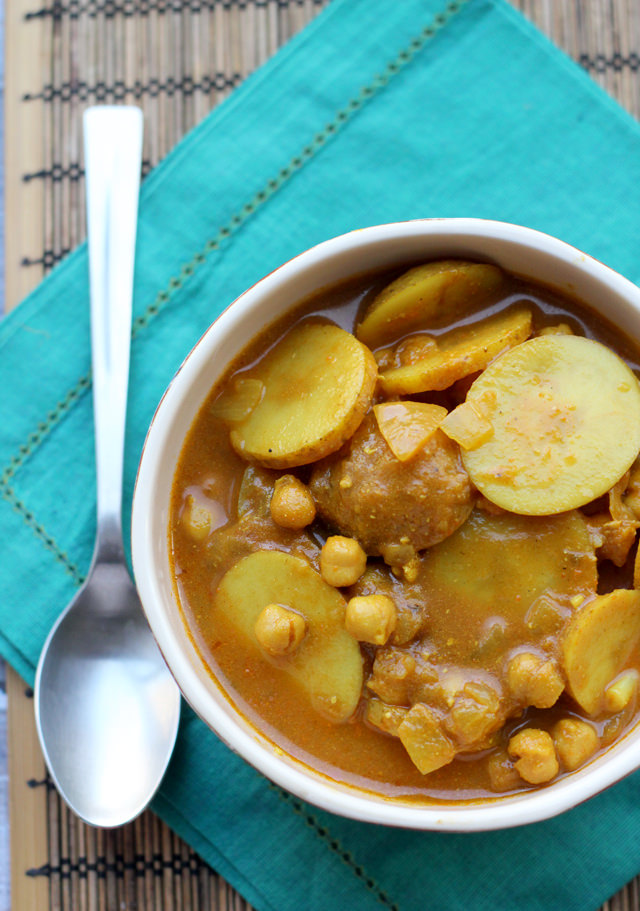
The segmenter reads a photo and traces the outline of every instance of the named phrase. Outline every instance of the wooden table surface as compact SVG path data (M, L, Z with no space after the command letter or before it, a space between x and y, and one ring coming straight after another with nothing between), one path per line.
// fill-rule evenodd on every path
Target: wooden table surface
M260 3L232 0L225 3L151 0L12 0L6 10L5 185L5 307L12 308L57 261L85 237L79 122L83 107L96 101L124 100L142 104L148 126L144 152L146 169L156 164L180 137L291 35L313 18L329 0L264 0ZM7 673L13 911L67 908L119 908L125 911L158 909L248 909L246 903L218 876L197 862L190 850L153 821L146 820L120 834L88 833L66 810L48 786L34 728L31 695L15 673ZM531 19L631 113L640 119L640 0L511 0L514 6ZM141 851L140 845L166 859L159 886L149 879L127 879L127 851ZM640 909L637 879L604 906L609 911ZM0 859L6 863L6 823L3 827L1 785L7 766L0 746ZM80 851L85 881L61 867ZM189 881L168 869L176 856L190 869ZM6 892L0 863L0 911L5 911ZM0 696L0 738L3 718Z

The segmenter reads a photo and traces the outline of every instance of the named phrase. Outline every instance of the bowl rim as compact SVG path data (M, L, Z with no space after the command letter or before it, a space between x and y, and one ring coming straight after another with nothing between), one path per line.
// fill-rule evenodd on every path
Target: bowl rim
M634 728L591 763L551 784L515 795L460 802L409 803L396 798L384 798L351 785L340 784L274 748L273 743L248 722L227 697L224 708L212 698L211 688L204 685L174 634L170 619L162 606L165 599L159 562L168 557L165 529L162 529L163 545L151 524L157 487L176 414L184 404L191 382L205 369L212 348L235 328L289 279L303 271L355 251L417 237L437 237L445 244L463 236L486 243L492 241L534 251L568 265L624 300L637 317L640 313L640 288L598 260L557 238L528 227L489 219L467 218L428 218L360 228L322 242L293 257L246 290L219 315L186 356L158 404L146 436L135 482L131 528L132 560L136 582L147 619L160 648L186 700L218 737L270 780L304 800L336 814L367 822L424 830L461 832L484 831L521 825L550 818L598 794L640 767L640 751L634 751ZM213 373L212 382L219 376L228 361ZM213 683L223 695L222 685ZM251 328L252 337L259 329Z

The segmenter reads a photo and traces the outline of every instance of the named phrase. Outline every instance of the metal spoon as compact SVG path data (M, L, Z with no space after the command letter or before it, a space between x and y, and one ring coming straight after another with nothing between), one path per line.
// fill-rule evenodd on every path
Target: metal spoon
M36 724L46 762L57 788L72 810L89 824L112 828L130 821L144 809L158 787L170 759L178 728L180 694L149 629L126 564L121 531L121 505L124 439L129 365L134 257L142 147L142 112L136 107L97 106L86 111L84 119L91 304L92 360L97 482L97 534L93 562L86 582L55 624L43 648L37 670L35 688Z

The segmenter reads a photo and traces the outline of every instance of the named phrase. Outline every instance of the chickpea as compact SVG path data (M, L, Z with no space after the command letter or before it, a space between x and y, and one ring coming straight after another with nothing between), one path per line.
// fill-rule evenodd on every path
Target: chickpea
M512 695L516 700L524 705L530 705L540 708L548 708L554 705L560 696L564 688L564 682L554 661L548 660L538 655L527 652L517 653L510 661L507 670L507 683Z
M366 570L366 555L358 541L352 538L341 536L332 536L327 539L322 549L320 557L320 569L322 577L327 583L336 587L348 586L354 584Z
M565 769L573 771L589 759L597 751L599 744L598 735L594 727L586 721L573 718L563 718L555 724L552 731L556 752Z
M522 779L515 768L512 760L505 751L499 750L490 756L487 762L487 768L492 790L499 792L503 792L520 788Z
M256 620L254 631L259 644L271 656L291 655L296 651L305 636L307 625L305 619L298 613L278 604L270 604L263 609Z
M526 728L521 730L509 740L508 749L509 756L515 760L514 766L523 779L532 784L540 784L551 780L560 771L552 737L545 731L533 728Z
M292 475L285 475L277 479L271 500L270 507L271 516L274 522L281 527L294 530L300 530L312 523L316 515L316 507L311 494L306 486L296 477Z
M192 539L199 542L204 540L208 535L211 529L212 523L212 516L210 510L205 506L197 502L193 496L189 495L186 499L184 508L181 517L181 521L186 531Z
M358 596L350 599L347 605L345 616L345 627L352 636L360 641L368 642L377 645L385 644L396 627L397 617L396 606L392 599L386 595L375 595Z
M629 669L618 676L605 690L605 707L608 712L615 713L623 711L631 701L637 694L640 677L637 670L633 669Z

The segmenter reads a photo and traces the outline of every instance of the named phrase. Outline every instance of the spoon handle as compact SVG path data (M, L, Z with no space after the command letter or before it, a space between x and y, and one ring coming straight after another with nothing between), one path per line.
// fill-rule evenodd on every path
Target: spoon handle
M97 106L88 109L84 115L87 218L90 273L92 366L97 484L97 537L96 554L116 560L122 553L121 509L125 431L129 365L135 244L142 150L143 117L140 108L120 106Z

